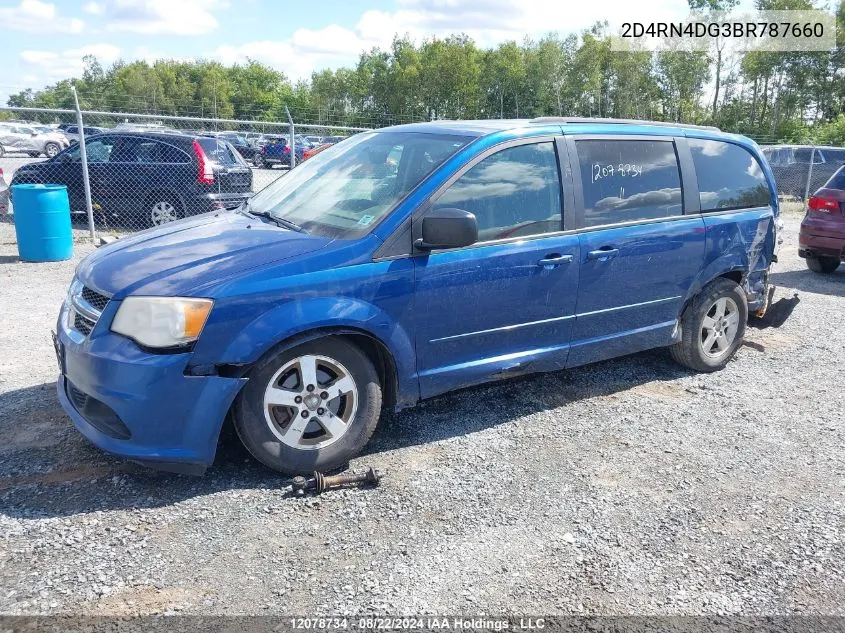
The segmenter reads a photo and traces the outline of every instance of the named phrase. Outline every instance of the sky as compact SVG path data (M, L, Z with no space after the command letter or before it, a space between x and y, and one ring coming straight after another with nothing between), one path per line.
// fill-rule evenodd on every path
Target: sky
M83 55L94 54L106 68L114 60L215 59L228 64L255 59L285 73L293 80L309 77L312 71L354 64L361 51L389 45L395 34L407 34L416 40L464 32L485 48L509 40L521 41L525 36L537 38L550 31L578 32L605 18L615 27L628 20L682 19L688 12L686 0L596 0L333 0L285 2L265 0L0 0L0 103L4 103L9 94L28 88L36 89L65 78L81 75Z

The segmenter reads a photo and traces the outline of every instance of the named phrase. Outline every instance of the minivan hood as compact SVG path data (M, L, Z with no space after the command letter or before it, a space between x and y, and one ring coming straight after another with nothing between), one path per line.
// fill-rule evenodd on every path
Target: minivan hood
M274 224L239 212L215 212L186 219L120 239L99 249L82 260L77 268L77 276L87 287L119 299L131 294L161 296L200 296L213 297L213 286L247 270L312 252L328 244L331 240L281 228Z

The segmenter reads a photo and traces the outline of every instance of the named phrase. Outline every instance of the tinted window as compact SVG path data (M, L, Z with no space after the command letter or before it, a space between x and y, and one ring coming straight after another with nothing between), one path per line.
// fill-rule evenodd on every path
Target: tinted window
M197 140L210 160L224 166L231 166L243 164L242 163L230 148L227 142L211 138L204 137Z
M673 141L649 141L609 139L576 141L580 166L584 200L584 226L591 226L668 217L682 214L682 195L679 169Z
M513 147L503 150L484 159L465 173L438 198L435 204L437 208L459 208L476 214L479 230L479 241L483 241L560 231L562 227L559 174L553 142L544 142Z
M845 150L825 150L825 156L828 162L832 163L835 165L841 165L845 164Z
M845 167L842 167L834 174L824 186L826 188L845 190Z
M167 163L187 163L191 161L188 155L176 148L168 144L146 139L132 139L125 141L122 147L111 157L111 162L128 162L148 164Z
M98 137L85 143L88 163L102 163L109 162L116 139L113 137ZM67 153L74 161L80 161L80 148L78 144Z
M822 153L819 149L814 152L809 148L798 148L794 150L794 156L795 162L806 164L810 164L811 157L814 164L819 164L825 161Z
M702 211L745 208L770 205L770 193L767 181L757 160L750 152L740 146L724 142L696 139L687 139L696 171Z

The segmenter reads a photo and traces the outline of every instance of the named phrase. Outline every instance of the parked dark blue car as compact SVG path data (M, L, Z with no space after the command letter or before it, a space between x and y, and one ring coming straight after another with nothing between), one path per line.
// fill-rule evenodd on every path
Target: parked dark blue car
M253 162L256 167L260 167L269 168L275 165L291 167L291 147L286 137L271 137L270 142L261 146L253 156ZM296 143L295 150L296 164L303 162L304 145Z
M438 122L407 125L357 135L315 156L234 211L211 213L122 239L89 255L80 263L58 321L59 399L77 427L101 449L159 467L199 473L212 463L224 418L231 412L239 437L256 458L278 471L294 474L337 467L363 449L385 409L400 409L450 390L520 374L558 370L665 345L681 364L704 373L724 367L741 345L749 312L765 312L776 239L777 199L770 170L754 142L710 128L596 120L540 119L529 121Z

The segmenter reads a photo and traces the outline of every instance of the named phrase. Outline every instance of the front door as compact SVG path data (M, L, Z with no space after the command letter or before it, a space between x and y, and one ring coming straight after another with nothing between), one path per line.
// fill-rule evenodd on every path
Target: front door
M703 264L705 241L704 224L700 214L684 216L680 171L673 138L658 138L623 140L616 138L569 141L571 150L578 153L573 175L581 182L579 212L581 270L575 323L568 365L573 366L623 355L671 343L678 316L688 291Z
M579 251L578 235L563 233L560 179L555 144L552 139L519 143L492 153L471 166L432 201L433 208L459 208L475 213L479 227L479 242L469 247L421 255L415 258L415 299L417 362L422 398L455 388L517 374L561 368L565 365L577 296Z

